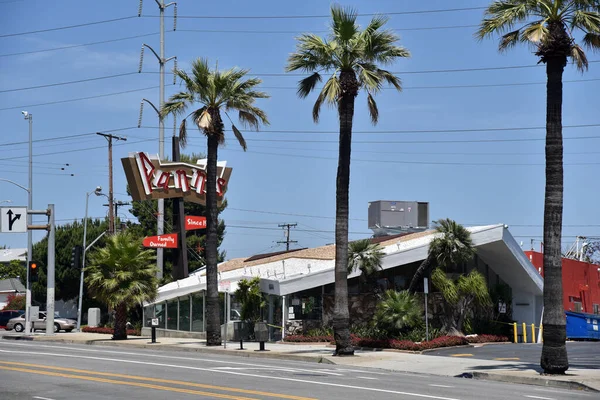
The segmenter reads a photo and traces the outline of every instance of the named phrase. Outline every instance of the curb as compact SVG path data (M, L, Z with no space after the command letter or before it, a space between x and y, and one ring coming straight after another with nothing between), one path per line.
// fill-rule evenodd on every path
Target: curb
M501 382L513 383L560 388L574 390L581 390L599 393L600 391L585 384L573 381L549 379L542 377L533 377L521 376L505 375L476 371L471 371L458 376L460 377L473 378L475 379L486 380Z
M231 350L220 350L203 347L181 347L180 345L162 344L158 342L155 344L148 343L140 344L126 344L119 341L105 340L77 340L57 338L48 338L50 339L18 336L2 336L2 339L25 340L43 342L49 342L88 345L95 345L108 346L133 349L152 349L202 353L207 354L229 355L233 356L251 358L266 358L310 362L335 365L336 363L322 355L310 356L302 356L293 354L273 352L269 350L262 352L247 349L235 351Z

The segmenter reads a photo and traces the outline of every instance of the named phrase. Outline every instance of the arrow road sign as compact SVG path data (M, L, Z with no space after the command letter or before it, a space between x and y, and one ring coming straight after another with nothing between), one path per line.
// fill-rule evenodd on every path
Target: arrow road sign
M0 233L22 233L27 232L27 207L2 207L0 210Z

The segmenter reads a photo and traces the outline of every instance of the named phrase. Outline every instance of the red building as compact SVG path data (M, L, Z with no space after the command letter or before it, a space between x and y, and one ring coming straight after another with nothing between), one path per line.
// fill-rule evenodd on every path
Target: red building
M600 314L600 265L583 262L571 259L563 258L562 262L563 286L563 304L566 311L581 312L595 314ZM543 253L532 251L524 251L531 262L543 277Z

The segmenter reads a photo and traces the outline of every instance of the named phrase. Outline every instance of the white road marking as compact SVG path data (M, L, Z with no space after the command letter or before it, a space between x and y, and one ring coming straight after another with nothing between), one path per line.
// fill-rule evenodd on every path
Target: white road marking
M436 387L447 388L453 388L454 386L445 385L437 384L429 384L428 386Z
M552 398L538 396L524 395L526 397L534 399L547 400L556 400Z
M47 398L38 396L34 396L31 398L35 399L44 400L55 400L53 399Z
M225 364L231 364L235 365L260 368L276 370L283 370L285 369L291 372L314 372L314 369L308 369L283 367L279 365L257 364L244 362L216 360L212 359L200 358L182 357L130 352L105 350L101 349L88 349L74 348L66 346L42 345L36 345L21 343L10 344L16 346L55 349L63 349L79 351L87 353L101 353L125 355L130 355L173 360L182 360L198 362L198 361ZM342 374L338 374L335 372L326 372L332 375L344 376ZM364 373L370 373L366 371L357 371ZM219 367L211 367L214 369ZM323 369L320 371L328 371Z
M158 363L154 363L146 361L139 361L101 357L94 357L79 355L72 355L60 353L47 353L5 350L0 350L0 352L7 353L30 354L40 356L48 356L68 358L78 358L83 359L107 361L123 363L149 365L161 367L185 369L235 375L267 379L306 383L312 385L318 385L360 390L409 396L431 399L442 400L460 400L460 399L408 392L398 391L382 389L331 383L292 378L268 376L216 369L214 368L205 368Z
M532 390L538 391L554 393L566 394L570 395L585 396L589 397L590 395L591 394L583 393L579 393L572 390L568 392L566 392L558 390L543 389L539 388L536 388Z
M357 376L357 378L361 379L374 380L378 380L378 378L371 377Z

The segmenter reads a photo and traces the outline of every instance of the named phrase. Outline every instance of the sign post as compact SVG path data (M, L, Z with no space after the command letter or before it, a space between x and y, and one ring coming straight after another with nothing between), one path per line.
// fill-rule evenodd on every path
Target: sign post
M424 276L424 288L425 308L425 313L426 333L426 340L429 341L428 320L428 278Z

